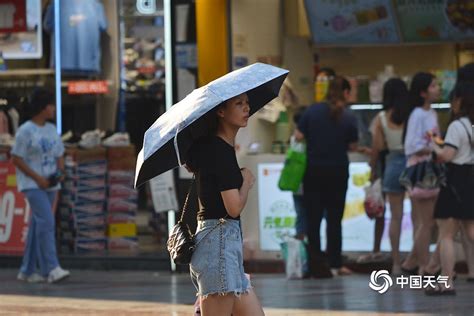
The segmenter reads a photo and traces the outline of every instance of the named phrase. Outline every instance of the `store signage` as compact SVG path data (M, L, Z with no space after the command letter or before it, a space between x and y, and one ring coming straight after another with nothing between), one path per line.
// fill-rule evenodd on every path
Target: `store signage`
M170 170L150 180L150 188L155 212L164 212L172 210L178 211L178 204L176 196L176 191L174 177L174 172Z
M474 1L456 0L397 0L395 2L401 31L404 41L409 42L423 42L464 40L474 38L474 22L473 18L474 12Z
M314 43L341 44L394 43L400 42L391 0L350 0L346 1L324 0L305 0L306 9L309 23Z
M283 237L287 235L292 236L296 233L294 229L296 218L293 200L291 192L279 190L277 185L284 163L266 163L258 165L258 184L259 218L260 246L261 250L274 251L279 251ZM342 222L343 238L343 251L372 251L374 234L374 226L375 222L367 217L364 210L365 189L370 183L370 168L367 162L352 162L349 167L349 176L344 215ZM400 251L410 251L413 243L412 237L411 210L408 198L404 204L404 214L402 222L402 230L400 244ZM381 247L382 251L391 251L390 243L387 228L383 235ZM323 219L320 229L322 250L326 248L326 223ZM387 203L385 215L387 226L390 219L390 210Z
M137 0L136 3L136 7L138 12L142 14L154 14L156 11L156 0Z
M280 244L285 236L291 236L295 235L295 226L296 216L291 192L287 191L282 191L278 188L277 184L283 167L283 163L264 163L258 165L258 195L260 246L261 250L272 251L280 251Z
M26 0L0 0L0 33L9 33L24 32L27 30L26 9Z
M72 81L68 82L68 93L71 94L107 94L109 91L108 85L107 81Z
M21 255L23 252L27 235L29 218L30 218L30 207L23 194L17 191L16 184L15 167L10 163L0 163L0 254L8 254Z

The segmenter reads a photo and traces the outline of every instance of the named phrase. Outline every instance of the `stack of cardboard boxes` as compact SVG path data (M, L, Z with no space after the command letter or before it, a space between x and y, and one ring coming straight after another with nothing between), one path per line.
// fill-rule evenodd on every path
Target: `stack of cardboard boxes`
M60 212L60 230L61 250L64 252L69 250L77 253L92 252L105 252L107 247L105 202L107 193L106 188L106 175L107 171L106 150L103 148L97 148L84 150L82 149L74 148L66 150L66 177L62 191L59 210Z
M134 180L136 157L135 146L127 146L125 147L113 147L107 148L108 171L107 186L107 225L108 247L109 252L132 252L138 250L138 246L136 217L138 205L138 195L133 186Z

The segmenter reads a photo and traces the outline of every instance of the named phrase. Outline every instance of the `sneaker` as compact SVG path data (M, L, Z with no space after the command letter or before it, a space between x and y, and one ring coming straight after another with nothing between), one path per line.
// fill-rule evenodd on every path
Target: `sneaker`
M115 133L103 141L102 144L107 147L120 147L129 146L130 144L130 138L128 133Z
M42 276L37 273L33 273L33 274L29 276L26 280L27 282L32 283L41 283L46 281L46 279Z
M70 272L67 270L65 270L58 266L49 273L48 279L48 283L54 283L62 280L70 276Z
M21 272L19 272L17 276L17 280L22 281L26 281L28 277L27 275Z

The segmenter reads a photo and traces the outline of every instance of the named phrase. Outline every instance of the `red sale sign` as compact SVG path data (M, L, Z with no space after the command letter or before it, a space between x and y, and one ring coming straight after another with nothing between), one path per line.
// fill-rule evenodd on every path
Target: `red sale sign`
M0 0L0 33L7 33L24 32L27 30L26 9L26 0Z
M24 195L16 190L15 167L10 163L0 163L0 254L5 254L22 255L26 240L30 215L30 207Z
M108 85L107 81L100 80L94 81L87 81L83 80L85 81L72 81L68 82L68 93L71 94L106 94L109 92Z

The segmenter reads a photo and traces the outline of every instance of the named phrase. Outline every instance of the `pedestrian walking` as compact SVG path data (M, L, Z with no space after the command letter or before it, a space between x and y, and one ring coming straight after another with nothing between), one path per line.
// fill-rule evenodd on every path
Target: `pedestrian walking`
M439 85L434 75L429 73L419 72L413 77L410 88L410 104L411 110L406 123L403 136L404 144L404 149L407 160L407 167L422 168L425 162L431 162L433 150L430 140L429 135L440 135L437 113L431 108L431 104L439 99L440 91ZM413 273L424 274L429 260L429 247L432 230L434 226L433 212L439 188L425 188L414 185L413 187L408 189L411 200L414 223L416 229L414 243L412 250L401 266L403 273ZM424 177L424 173L416 172L420 177ZM422 180L421 178L416 180L417 183Z
M47 281L51 283L59 281L69 276L70 272L61 268L57 256L55 236L55 219L53 207L64 173L64 161L63 157L64 147L54 125L48 122L55 117L54 95L46 90L38 89L33 92L30 103L32 118L21 125L17 132L15 144L12 150L12 160L16 167L18 189L26 196L32 210L22 264L17 278L22 281L35 282Z
M454 271L455 259L454 238L462 225L465 233L472 243L474 239L474 197L473 193L474 183L474 138L473 134L474 118L474 83L458 82L454 91L452 105L452 110L455 118L450 124L442 147L433 140L433 147L439 160L447 163L447 183L442 188L436 203L434 216L440 229L439 248L441 264L441 275L450 277L446 286L439 284L435 288L426 290L426 295L453 295L457 293L454 287Z

